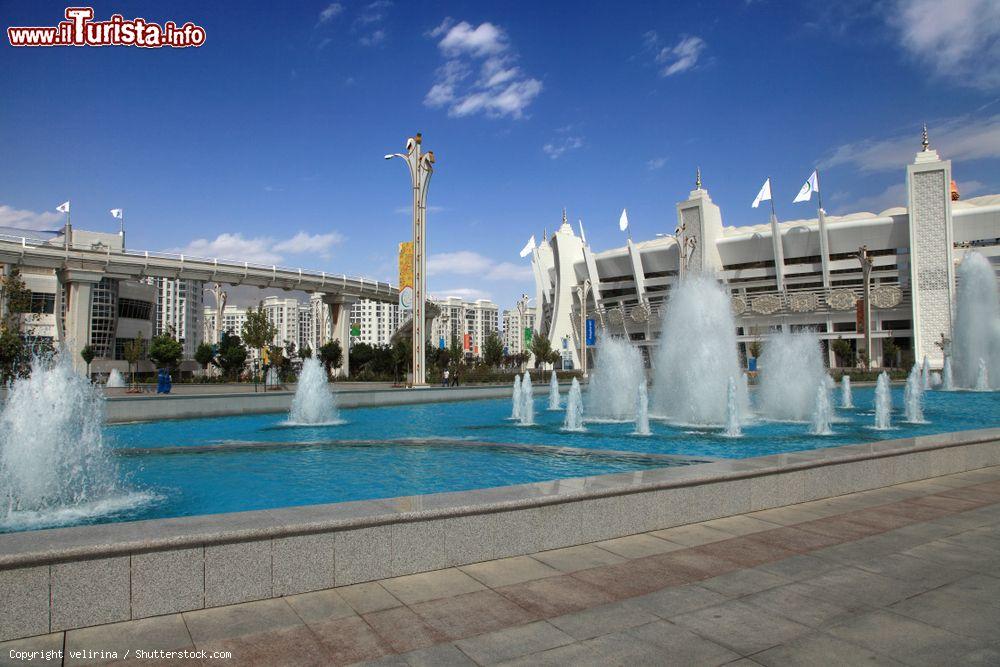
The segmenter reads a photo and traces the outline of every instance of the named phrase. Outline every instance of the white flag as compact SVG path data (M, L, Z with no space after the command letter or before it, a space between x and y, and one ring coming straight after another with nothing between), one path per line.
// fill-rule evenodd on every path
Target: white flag
M118 208L116 209L111 209L110 212L113 218L120 219L124 218L123 217L123 209Z
M582 222L582 220L578 220L579 229L581 238L583 244L586 245L586 239L584 230Z
M752 208L758 208L760 203L763 201L771 200L771 194L770 179L768 178L763 185L752 204Z
M793 202L794 203L809 201L814 192L819 192L818 179L817 172L814 170L802 187Z
M66 201L57 207L56 210L59 212L68 214L70 211L70 202Z
M627 212L624 208L620 217L619 224L620 231L626 231L629 226L629 222L627 216Z
M520 252L520 257L524 258L534 250L536 246L535 237L533 234Z

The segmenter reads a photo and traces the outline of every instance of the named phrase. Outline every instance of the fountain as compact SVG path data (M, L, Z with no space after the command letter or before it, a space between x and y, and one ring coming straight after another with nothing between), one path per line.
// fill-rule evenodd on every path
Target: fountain
M878 377L876 385L875 398L875 424L874 428L877 430L886 430L891 429L891 421L892 401L889 377L887 372L883 371Z
M738 391L736 382L734 378L730 376L727 386L727 417L725 435L731 438L737 438L742 436L742 432L739 415Z
M548 410L553 411L557 411L561 409L558 378L556 373L553 369L550 379L549 397L548 404Z
M931 375L930 362L928 356L924 355L920 378L921 380L921 386L924 391L929 390L931 385Z
M270 387L276 387L280 384L278 372L276 366L269 366L265 378L265 388Z
M100 389L74 370L70 354L62 352L52 361L35 358L29 377L15 380L8 390L7 399L0 414L0 529L33 527L75 522L91 517L124 511L146 503L156 497L151 494L131 492L121 485L116 464L103 438L104 399Z
M645 383L645 373L641 352L628 339L602 336L598 343L595 367L591 375L586 401L587 421L613 421L620 422L633 421L635 417L635 388L640 383Z
M566 410L563 430L568 431L581 432L586 430L583 424L583 405L580 385L578 380L574 377L572 381L570 389L568 393Z
M975 391L991 391L988 366L984 359L980 358L979 360L978 371L974 388Z
M513 383L512 402L512 411L510 419L519 421L521 417L522 404L523 400L522 398L521 377L520 375L515 375Z
M923 380L924 374L922 368L915 363L907 379L904 391L904 417L907 422L914 423L926 423L923 416L922 400L923 388Z
M986 367L986 381L984 390L1000 388L1000 309L997 283L993 267L985 257L977 252L970 251L966 254L957 270L957 286L955 314L951 347L953 380L955 387L966 388L978 387L982 364Z
M534 425L534 395L530 375L526 370L521 383L521 398L522 400L520 412L520 425L525 426L530 426Z
M941 387L942 383L942 378L941 374L933 370L930 375L930 387L935 388Z
M648 416L648 396L646 383L644 379L638 385L635 402L636 427L634 433L636 435L651 435Z
M815 395L814 408L811 423L810 433L813 435L822 436L832 435L833 432L830 426L832 415L832 410L828 390L823 383L816 388Z
M338 416L335 398L329 387L325 370L319 359L311 357L304 360L292 404L287 425L330 425L343 423Z
M123 388L127 386L122 375L117 369L112 369L105 384L105 388Z
M822 358L822 352L817 335L813 332L791 333L781 332L767 339L760 359L761 381L758 396L757 410L768 418L777 420L807 422L812 419L817 386L826 388L826 371Z
M947 391L955 391L951 360L951 356L945 356L942 372L942 390Z
M723 425L727 423L728 408L727 391L729 378L739 376L740 368L736 339L736 326L732 313L729 294L710 275L688 274L673 292L664 315L660 347L656 358L652 402L654 414L675 423L698 425ZM748 393L742 389L737 397L739 420L743 422L749 413Z
M845 409L851 409L854 407L853 403L851 385L851 380L849 375L843 375L841 382L841 407Z

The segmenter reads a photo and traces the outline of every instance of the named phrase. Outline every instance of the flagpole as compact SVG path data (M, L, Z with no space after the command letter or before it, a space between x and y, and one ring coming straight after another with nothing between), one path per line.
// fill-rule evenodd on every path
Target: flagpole
M776 214L774 204L773 188L773 184L769 184L770 178L768 175L767 180L770 187L768 188L771 190L769 199L771 207L772 217L776 218Z
M816 189L818 204L819 209L822 209L822 203L820 183L820 179L818 169L817 167L814 171L816 175Z

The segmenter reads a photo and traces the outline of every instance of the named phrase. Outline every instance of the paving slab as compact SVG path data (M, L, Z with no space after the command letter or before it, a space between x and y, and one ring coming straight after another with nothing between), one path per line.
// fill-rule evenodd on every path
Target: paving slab
M657 621L657 617L648 612L639 605L629 602L616 602L550 619L551 624L577 639L588 639L612 632Z
M460 570L486 586L492 588L559 575L561 571L529 556L517 556L460 567Z
M593 545L589 544L536 553L534 558L561 572L568 573L600 566L617 564L626 561L624 557Z
M383 588L403 603L409 605L430 600L455 596L476 591L484 590L485 586L464 572L456 568L447 569L383 580L380 582Z
M763 609L738 600L732 600L714 606L674 617L672 621L687 628L692 631L742 655L749 655L787 642L811 631L809 627Z
M481 635L456 642L458 648L480 665L493 664L573 643L574 638L544 620L532 623Z
M663 539L651 534L640 534L594 543L600 548L627 559L635 559L665 553L684 548L684 545Z
M398 606L403 604L377 582L370 582L352 585L335 589L338 594L347 602L356 613L362 614Z

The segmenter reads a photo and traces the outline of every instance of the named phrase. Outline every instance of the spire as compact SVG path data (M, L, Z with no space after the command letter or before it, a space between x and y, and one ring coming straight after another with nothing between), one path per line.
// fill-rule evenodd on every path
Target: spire
M926 123L923 124L922 137L922 151L927 152L929 149L929 142L928 131Z
M702 189L702 182L701 177L700 166L696 168L696 176L695 189Z
M565 207L563 207L562 212L562 224L566 224L567 222L567 212Z

